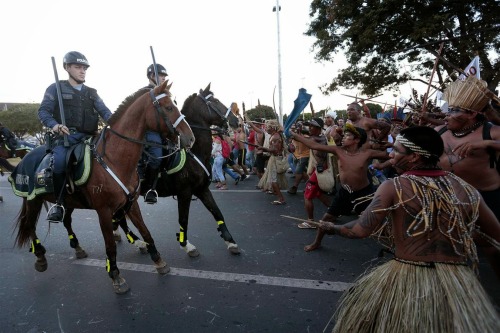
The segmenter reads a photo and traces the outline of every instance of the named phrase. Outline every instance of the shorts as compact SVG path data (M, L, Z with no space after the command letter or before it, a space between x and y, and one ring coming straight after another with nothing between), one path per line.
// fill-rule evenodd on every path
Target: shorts
M304 198L308 200L311 200L315 198L319 198L323 192L320 188L318 183L317 178L316 172L313 172L307 181L306 184L304 191Z
M265 169L265 165L266 161L269 157L262 154L256 154L255 165L254 165L258 172L260 173L264 173Z
M297 160L297 161L295 169L295 174L301 174L307 172L307 169L309 161L309 157L305 157Z
M246 155L247 151L246 149L239 149L238 152L238 165L240 166L244 166L245 164Z
M371 202L372 198L371 194L372 195L375 191L373 184L369 184L369 185L362 189L351 193L342 186L341 185L339 190L334 197L332 203L328 208L327 213L333 216L337 217L341 215L351 215L353 211L357 214L359 214L366 209Z

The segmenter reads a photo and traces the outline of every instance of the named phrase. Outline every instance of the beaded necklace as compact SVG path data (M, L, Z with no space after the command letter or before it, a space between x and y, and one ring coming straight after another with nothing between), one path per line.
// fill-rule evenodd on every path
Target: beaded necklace
M413 220L406 231L407 237L415 237L427 234L436 229L449 240L456 254L470 260L475 267L478 261L477 252L475 245L472 239L472 234L475 229L475 223L479 215L478 210L480 200L478 192L472 186L453 174L447 173L443 176L417 176L413 174L404 174L399 177L394 178L394 184L399 202L389 208L374 210L373 212L396 210L401 207ZM402 178L410 182L414 195L403 201L403 187L401 183ZM393 237L381 228L372 235L378 238L384 243L393 242ZM461 201L455 192L453 184L457 185L460 186L467 196L467 200ZM416 200L421 208L416 214L407 208L406 204ZM391 223L387 222L382 228L390 228ZM464 212L471 211L470 215Z
M466 127L460 132L455 132L451 131L452 135L459 138L463 137L473 132L482 125L483 125L484 122L483 121L479 121L467 127Z

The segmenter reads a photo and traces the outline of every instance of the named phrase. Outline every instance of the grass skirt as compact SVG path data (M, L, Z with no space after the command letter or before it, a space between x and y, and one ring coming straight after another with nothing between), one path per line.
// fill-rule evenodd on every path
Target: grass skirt
M268 161L266 169L258 184L259 187L265 190L273 190L271 185L273 181L276 181L281 189L288 189L288 182L286 177L286 173L277 174L275 161L276 157L272 155L271 156Z
M405 332L448 333L454 332L473 333L500 332L500 319L490 300L471 269L467 266L435 263L435 267L418 266L391 260L359 278L355 285L343 294L340 306L335 314L336 324L332 332L381 332L385 333L396 332L401 333Z

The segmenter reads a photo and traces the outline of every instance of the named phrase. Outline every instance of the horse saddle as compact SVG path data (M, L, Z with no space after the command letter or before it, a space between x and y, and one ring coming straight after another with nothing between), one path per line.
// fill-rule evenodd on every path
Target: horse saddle
M53 174L54 158L52 153L47 151L45 146L41 146L34 149L24 157L11 174L8 180L11 184L13 191L17 196L24 197L30 200L41 194L54 193L53 180ZM78 186L84 185L88 180L91 172L92 160L92 153L90 147L87 143L83 142L69 148L65 159L68 167L67 176Z

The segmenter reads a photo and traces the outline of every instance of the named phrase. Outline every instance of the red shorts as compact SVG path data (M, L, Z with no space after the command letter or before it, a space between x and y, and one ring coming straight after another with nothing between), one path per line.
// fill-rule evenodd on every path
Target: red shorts
M322 192L318 184L316 173L317 172L313 172L306 183L306 184L304 192L304 198L310 200L311 200L315 198L319 198Z

